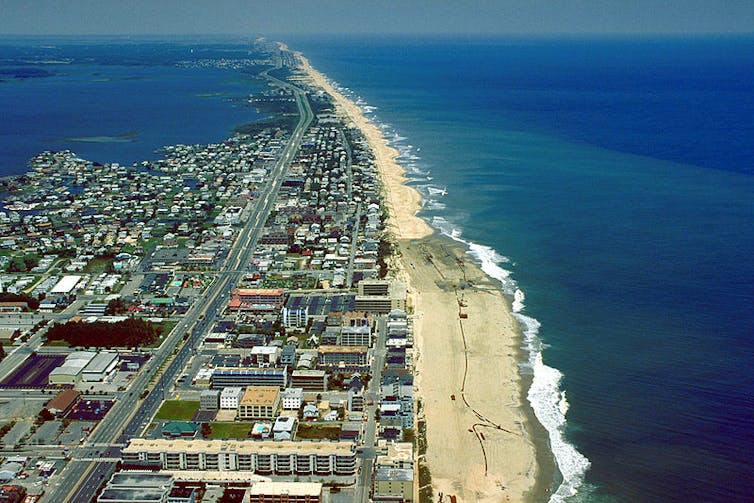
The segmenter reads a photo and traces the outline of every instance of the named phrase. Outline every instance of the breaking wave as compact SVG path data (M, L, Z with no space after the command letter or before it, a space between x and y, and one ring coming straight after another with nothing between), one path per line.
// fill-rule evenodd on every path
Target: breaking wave
M425 215L431 225L450 238L465 245L468 254L474 258L486 274L501 283L503 292L513 297L512 306L513 315L520 325L523 336L523 347L528 355L528 361L522 364L522 370L532 374L532 382L527 394L527 398L538 420L548 433L550 447L562 477L562 482L550 498L550 503L562 503L576 495L584 484L584 477L591 464L566 438L565 433L567 423L566 416L569 407L565 391L560 388L563 375L559 370L544 364L542 353L544 346L539 336L540 324L538 320L525 314L525 294L512 277L512 272L502 266L512 261L490 247L463 239L461 229L453 224L443 216L430 213ZM379 121L374 115L375 108L366 104L359 96L355 100L381 130L388 141L399 153L398 160L406 170L411 181L426 182L430 171L427 166L421 166L420 148L406 143L407 138L402 136L391 126ZM432 212L445 210L447 206L436 199L447 194L447 189L424 183L415 186L424 198L422 210ZM337 86L339 90L354 99L352 90Z

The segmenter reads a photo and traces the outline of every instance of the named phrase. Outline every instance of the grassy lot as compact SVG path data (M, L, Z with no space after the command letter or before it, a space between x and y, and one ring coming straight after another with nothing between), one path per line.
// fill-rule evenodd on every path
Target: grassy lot
M52 341L48 340L42 345L50 347L69 347L69 343L63 340L56 340Z
M155 419L164 420L173 420L190 421L193 417L194 413L199 409L200 401L166 400L161 407L155 416Z
M97 274L108 271L111 265L114 261L114 258L95 257L90 261L84 269L83 272Z
M150 348L156 348L160 346L171 332L176 325L177 325L178 321L174 320L165 320L161 322L154 325L158 333L158 335L152 343L143 347Z
M339 438L341 428L340 425L328 424L300 423L296 436L297 439L321 439L338 440Z
M252 422L235 422L231 423L219 422L210 422L211 430L211 434L209 438L218 439L243 439L248 437L253 424Z
M163 320L163 321L155 325L155 329L159 332L166 338L177 324L179 322L176 320Z

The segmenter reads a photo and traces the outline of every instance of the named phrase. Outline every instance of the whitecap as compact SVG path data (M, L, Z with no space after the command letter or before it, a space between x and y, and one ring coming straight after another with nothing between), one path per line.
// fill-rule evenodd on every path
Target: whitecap
M517 288L514 293L514 299L512 305L512 310L517 313L522 311L525 306L524 302L525 298L525 294L521 289Z
M490 247L462 239L460 230L442 217L433 217L432 222L442 233L467 246L469 254L478 260L481 268L487 275L500 281L504 292L514 296L513 315L521 326L524 338L524 348L529 355L528 362L522 365L523 372L532 374L532 383L527 394L527 398L538 420L547 431L551 449L563 479L560 485L550 498L550 503L561 503L576 494L584 483L584 477L590 466L590 461L565 439L566 415L568 408L565 391L560 389L562 375L560 371L545 364L542 357L542 350L547 347L541 341L538 336L541 325L539 321L522 313L525 308L525 294L511 277L511 271L505 269L500 265L510 263L509 259Z
M576 494L583 485L585 473L589 469L590 461L565 439L566 417L569 407L565 391L560 388L562 375L560 371L545 364L542 357L542 350L547 347L538 337L540 326L539 321L525 314L525 295L511 276L511 272L501 265L512 263L509 259L490 247L463 239L461 229L443 216L432 215L429 223L445 235L467 247L467 253L476 259L485 273L500 282L505 293L513 296L512 311L522 330L524 347L528 355L528 361L520 364L521 372L532 375L532 382L527 394L527 398L538 420L548 432L550 446L563 479L560 485L550 498L550 503L560 503ZM432 180L429 169L420 170L414 163L421 159L417 154L422 148L403 144L408 139L402 136L392 127L375 117L371 120L380 130L392 146L398 149L402 162L415 174L427 176L427 181ZM418 186L425 196L422 203L427 210L445 210L445 205L429 195L445 194L447 189L429 185ZM377 109L366 104L360 97L355 98L367 113ZM333 84L337 89L353 98L354 93L350 89Z

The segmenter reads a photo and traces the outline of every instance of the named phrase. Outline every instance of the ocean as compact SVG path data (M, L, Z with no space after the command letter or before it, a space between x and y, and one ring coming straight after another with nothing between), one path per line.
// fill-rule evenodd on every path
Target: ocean
M510 294L524 333L522 372L534 377L527 399L550 436L550 446L563 476L553 482L553 501L749 501L754 489L754 364L754 262L754 49L753 38L647 39L603 39L284 37L290 47L303 53L364 107L398 149L412 182L426 197L422 215L440 231L467 244L470 253ZM0 82L0 174L19 173L31 155L48 148L70 148L93 160L129 163L155 156L154 150L165 144L218 141L236 124L249 121L253 111L227 99L255 86L229 70L174 68L163 63L162 54L194 50L213 54L237 54L244 46L228 41L226 46L128 41L109 44L98 41L65 50L107 52L82 65L29 65L56 72L50 77ZM133 130L135 142L73 143L60 138L122 135ZM0 45L0 64L26 50L24 44Z
M549 430L551 447L564 477L554 482L552 501L749 501L754 490L754 435L754 313L754 124L754 38L659 39L297 38L286 40L365 107L400 151L412 182L426 197L423 215L439 230L468 244L470 253L512 294L530 356L521 371L535 376L527 396L539 420Z

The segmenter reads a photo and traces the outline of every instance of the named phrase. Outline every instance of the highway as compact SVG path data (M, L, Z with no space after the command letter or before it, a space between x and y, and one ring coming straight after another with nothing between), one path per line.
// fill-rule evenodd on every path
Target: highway
M86 445L70 455L74 458L61 473L54 477L54 483L43 497L42 502L57 503L64 501L77 502L90 502L100 484L114 472L116 458L120 457L120 447L131 438L140 435L158 409L166 391L171 386L197 346L201 335L205 333L240 280L275 202L277 194L289 166L300 146L303 136L314 118L309 102L304 91L263 72L264 77L294 93L299 113L299 121L270 175L271 184L263 197L257 200L250 216L235 241L222 268L209 288L197 300L134 380L127 394L124 393L90 436ZM142 401L140 397L154 379L154 385ZM164 363L170 361L166 368Z

